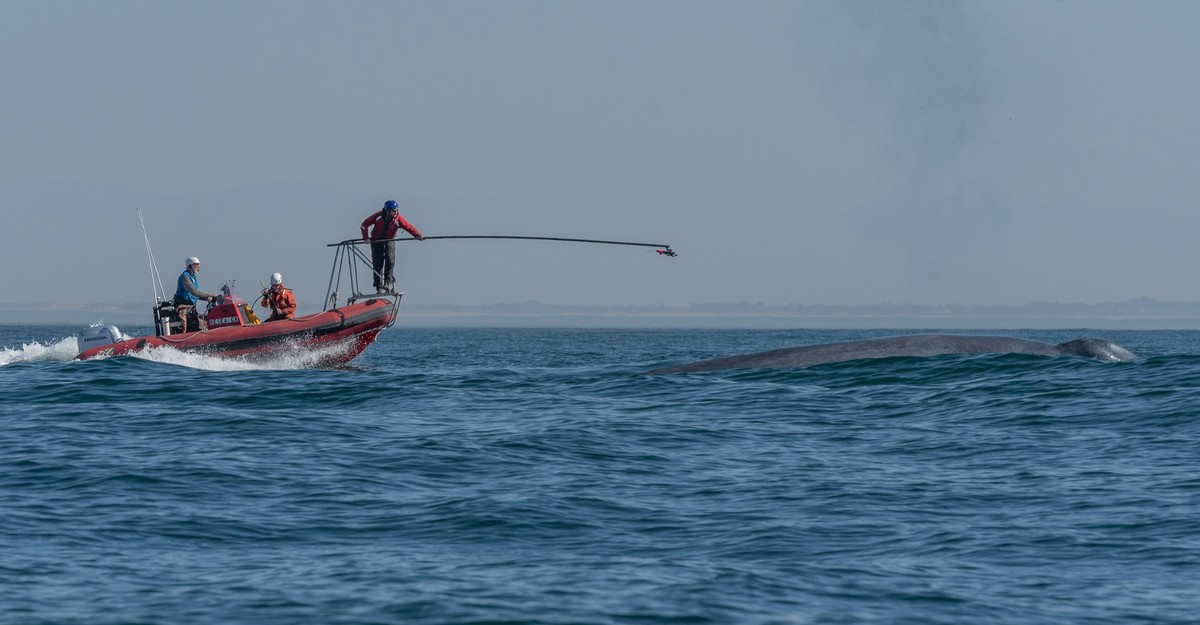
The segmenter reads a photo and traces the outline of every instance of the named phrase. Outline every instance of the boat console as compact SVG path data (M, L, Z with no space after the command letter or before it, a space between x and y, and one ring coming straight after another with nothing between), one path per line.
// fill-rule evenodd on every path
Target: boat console
M209 303L199 329L209 330L221 327L255 325L260 321L251 313L249 306L233 291L233 281L228 281L222 288L215 302ZM172 302L163 300L153 309L156 336L161 337L188 332L181 311L186 316L188 306L175 306Z

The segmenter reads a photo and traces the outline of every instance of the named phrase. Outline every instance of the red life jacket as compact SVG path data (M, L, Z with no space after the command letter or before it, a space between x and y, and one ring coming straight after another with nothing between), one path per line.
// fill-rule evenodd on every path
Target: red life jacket
M368 237L368 227L370 227L370 233L369 238L373 240L394 238L399 230L403 229L413 236L418 238L421 236L418 230L408 222L397 212L391 220L387 219L384 211L380 211L366 218L361 225L361 231L364 238Z
M264 292L261 306L272 308L271 320L293 318L296 307L296 302L292 291L281 284L277 292L273 292L269 289Z

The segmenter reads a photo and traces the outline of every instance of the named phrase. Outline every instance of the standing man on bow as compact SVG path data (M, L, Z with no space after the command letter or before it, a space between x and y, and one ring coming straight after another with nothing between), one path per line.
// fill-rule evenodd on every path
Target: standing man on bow
M398 213L398 203L390 199L384 205L383 209L365 219L361 225L361 234L364 241L369 241L371 246L373 269L373 285L376 289L377 294L394 292L395 243L394 238L399 230L403 229L419 241L425 239L419 231Z

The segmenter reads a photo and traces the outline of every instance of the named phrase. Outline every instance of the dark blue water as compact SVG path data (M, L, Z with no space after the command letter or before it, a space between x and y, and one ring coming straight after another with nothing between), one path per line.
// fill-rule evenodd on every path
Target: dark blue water
M1196 623L1200 608L1200 332L1006 332L1002 334L1055 342L1097 334L1144 356L1131 364L1013 355L863 361L792 370L743 371L648 377L638 371L671 363L802 344L896 334L892 331L389 330L347 370L313 370L296 361L254 366L173 354L73 363L75 328L0 327L0 555L0 622L26 624L357 623Z

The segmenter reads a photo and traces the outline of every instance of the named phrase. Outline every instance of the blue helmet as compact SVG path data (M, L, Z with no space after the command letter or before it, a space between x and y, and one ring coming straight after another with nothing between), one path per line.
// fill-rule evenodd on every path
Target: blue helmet
M384 211L398 211L398 206L397 202L393 200L390 200L384 203Z

